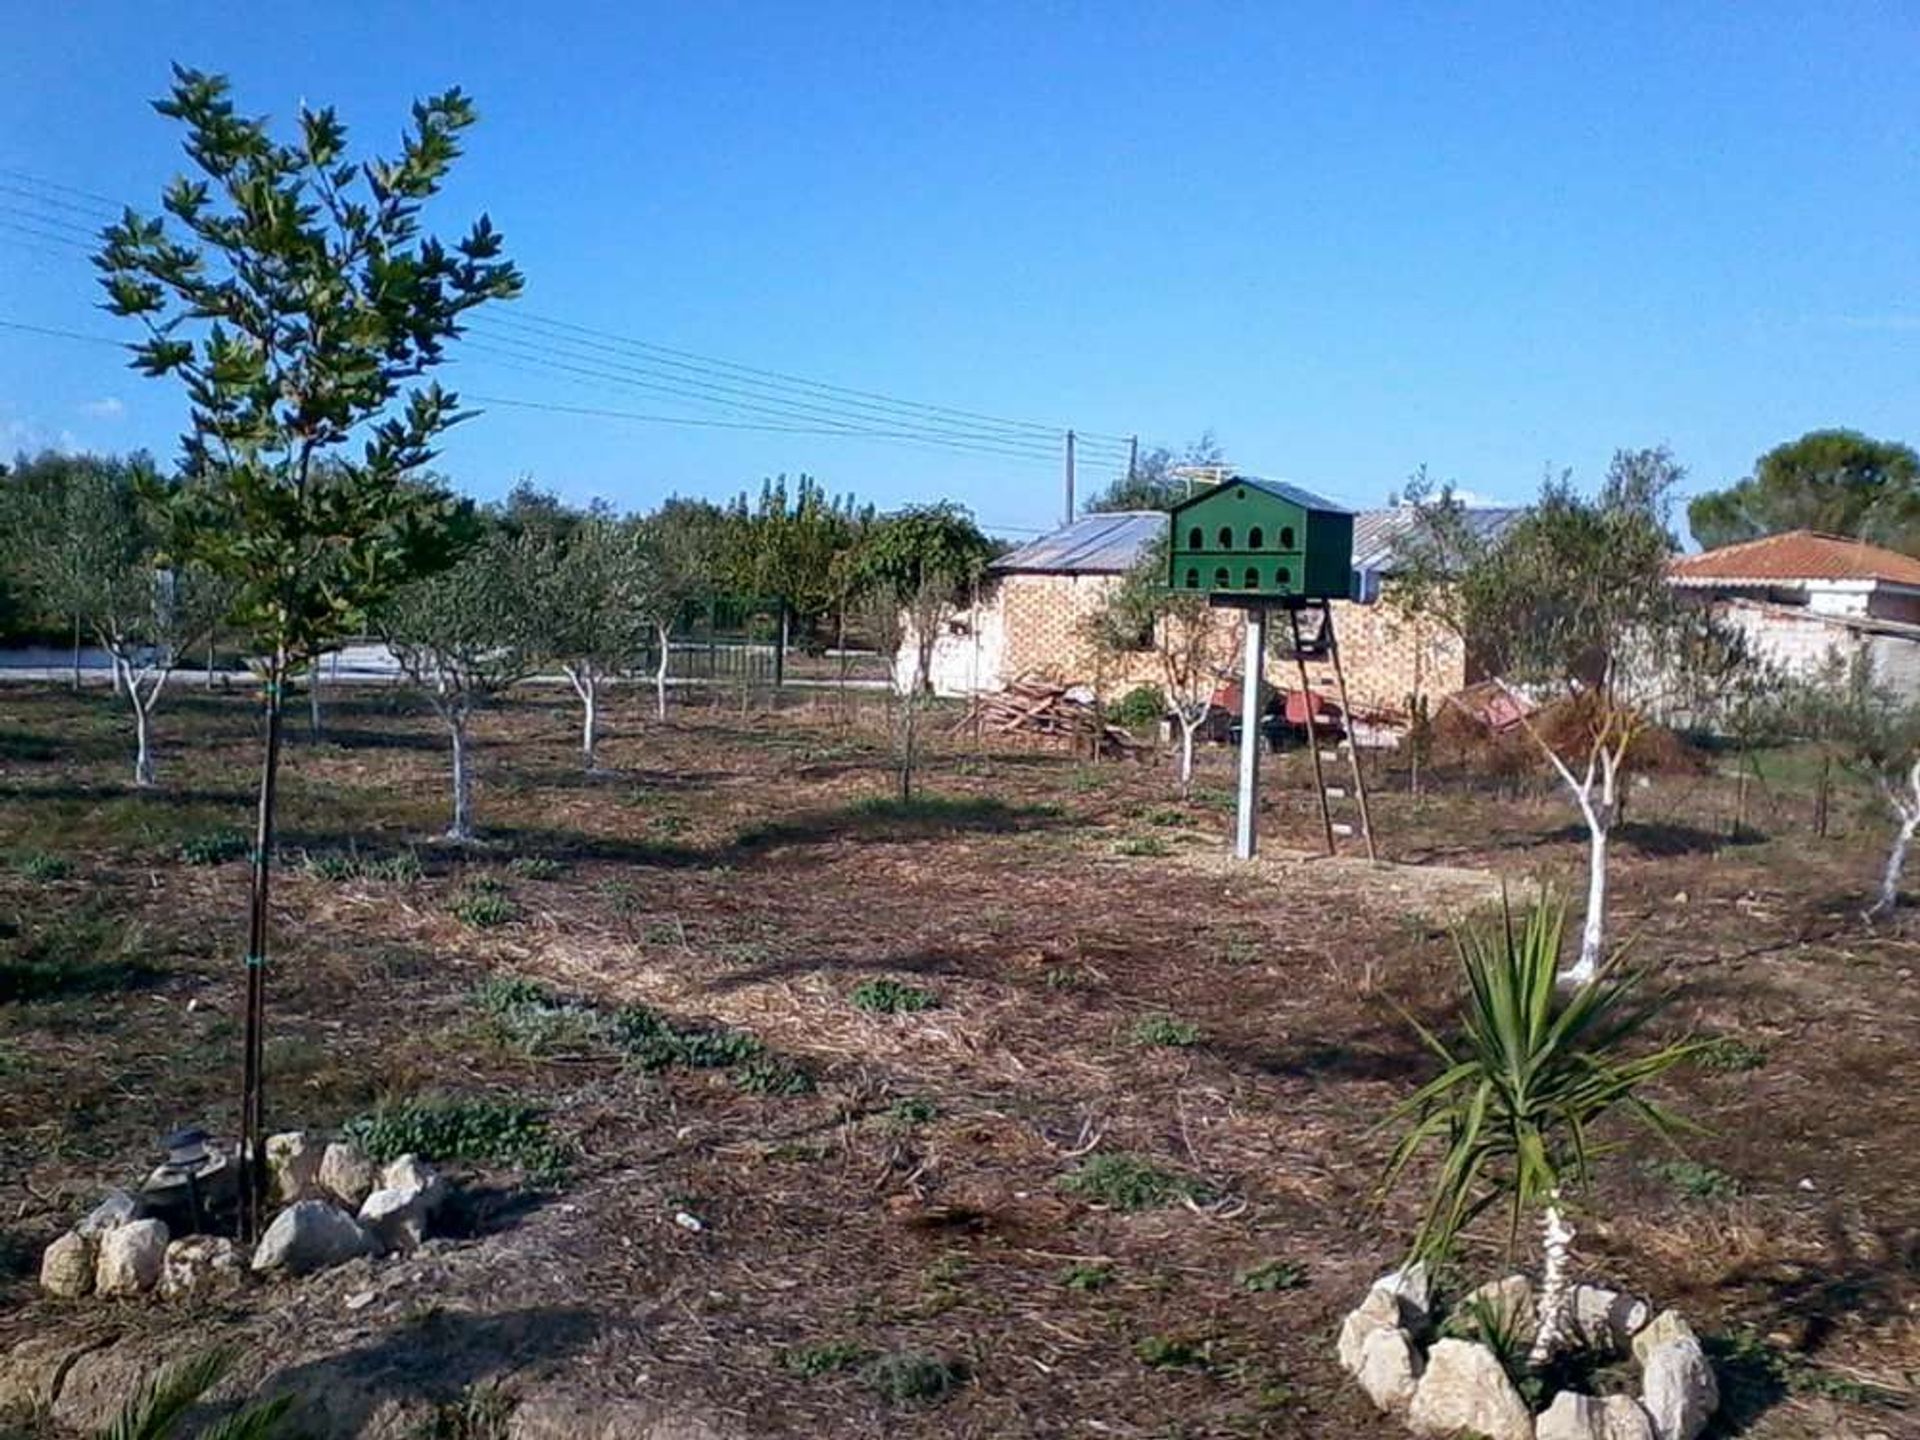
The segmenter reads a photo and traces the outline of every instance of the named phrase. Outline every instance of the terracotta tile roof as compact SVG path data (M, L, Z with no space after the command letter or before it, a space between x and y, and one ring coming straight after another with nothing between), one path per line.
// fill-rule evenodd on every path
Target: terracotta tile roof
M1717 548L1697 555L1680 557L1671 562L1669 572L1675 581L1690 584L1714 582L1873 581L1920 587L1920 559L1853 538L1805 530L1796 530Z

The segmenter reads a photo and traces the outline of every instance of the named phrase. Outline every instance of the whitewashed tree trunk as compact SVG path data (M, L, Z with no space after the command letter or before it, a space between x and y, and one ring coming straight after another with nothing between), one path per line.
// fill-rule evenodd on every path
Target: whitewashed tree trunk
M662 624L656 627L658 635L660 651L655 675L656 709L657 718L663 721L667 718L668 680L670 653L670 626Z
M323 737L323 719L320 688L320 659L317 655L311 662L308 672L309 721L310 739L317 742Z
M1569 1259L1575 1231L1565 1218L1559 1204L1559 1195L1556 1190L1544 1212L1542 1222L1544 1256L1540 1292L1536 1310L1536 1333L1529 1356L1529 1363L1534 1369L1544 1365L1560 1346L1565 1329L1571 1286Z
M465 843L474 839L471 818L471 777L465 716L453 711L448 718L451 741L453 804L452 820L447 833L447 839Z
M130 701L136 732L136 755L134 771L134 783L136 787L149 788L156 784L156 774L151 749L149 714L129 676L124 676L121 688Z
M1898 903L1900 880L1916 831L1920 831L1920 760L1916 760L1907 772L1905 796L1884 782L1882 788L1899 821L1883 872L1880 888L1876 899L1866 912L1866 919L1876 919L1892 911Z
M597 737L598 689L601 677L591 661L577 665L563 665L563 670L583 705L582 737L581 746L585 769L591 773L597 770Z
M1180 718L1181 726L1181 747L1179 769L1179 791L1183 801L1191 798L1196 724L1190 723L1183 713Z

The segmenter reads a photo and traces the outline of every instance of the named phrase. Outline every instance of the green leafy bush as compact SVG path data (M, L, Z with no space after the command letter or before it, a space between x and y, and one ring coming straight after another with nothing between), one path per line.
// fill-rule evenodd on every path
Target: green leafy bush
M774 1096L795 1096L811 1093L815 1088L813 1077L793 1062L766 1055L753 1055L735 1066L732 1073L735 1085L746 1093Z
M488 1017L501 1040L530 1056L573 1054L607 1044L608 1020L590 1005L564 999L536 982L522 977L495 976L474 989L472 1000Z
M1174 1048L1187 1048L1196 1044L1201 1033L1196 1023L1180 1020L1168 1014L1153 1014L1136 1021L1129 1033L1134 1043L1143 1045Z
M676 1028L666 1017L645 1004L623 1007L612 1018L609 1032L616 1047L635 1063L649 1070L662 1070L676 1065L691 1068L722 1068L740 1064L763 1054L764 1045L748 1032L719 1027Z
M377 1163L386 1163L410 1152L434 1160L517 1166L539 1183L557 1183L565 1178L569 1158L565 1148L551 1136L544 1111L532 1104L488 1098L412 1098L383 1104L347 1123L343 1133Z
M862 982L853 990L849 998L856 1008L872 1013L899 1013L920 1012L936 1008L940 1001L931 990L885 978Z
M67 878L71 873L72 868L69 862L62 857L43 851L29 851L15 857L14 868L25 878L42 883L54 882Z
M180 845L179 856L183 863L196 866L217 866L249 855L252 843L245 834L235 830L223 829L190 836Z
M966 1382L967 1374L965 1366L933 1356L914 1352L899 1352L878 1356L862 1367L861 1378L876 1394L893 1403L934 1403L945 1399Z
M1195 1179L1161 1167L1141 1157L1119 1152L1108 1152L1088 1156L1059 1182L1065 1192L1113 1210L1132 1212L1205 1196L1205 1189Z
M1134 1352L1143 1364L1153 1369L1189 1369L1206 1371L1215 1368L1212 1339L1197 1339L1175 1335L1150 1334L1135 1344Z
M1157 724L1168 714L1168 706L1164 691L1158 685L1142 684L1129 691L1106 712L1109 722L1128 728L1140 728Z
M1270 1259L1239 1272L1236 1279L1240 1287L1248 1291L1269 1293L1298 1289L1306 1284L1305 1268L1297 1262L1281 1259Z

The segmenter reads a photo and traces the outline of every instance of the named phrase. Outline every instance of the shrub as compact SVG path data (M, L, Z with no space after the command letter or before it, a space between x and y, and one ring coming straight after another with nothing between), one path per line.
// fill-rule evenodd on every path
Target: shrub
M1119 1152L1090 1155L1060 1181L1061 1188L1070 1194L1114 1210L1132 1212L1204 1196L1204 1188L1194 1179L1163 1168L1143 1158Z
M1197 1043L1200 1033L1197 1025L1165 1014L1155 1014L1141 1018L1131 1027L1130 1036L1135 1044L1174 1048L1187 1048Z
M1236 1279L1241 1288L1254 1292L1277 1292L1298 1289L1306 1284L1305 1268L1297 1262L1280 1259L1270 1259L1239 1272Z
M850 1000L857 1008L870 1013L898 1013L921 1012L937 1007L939 1003L938 997L930 990L884 978L861 983L851 992Z
M1112 723L1128 728L1138 728L1157 724L1169 713L1165 692L1158 685L1142 684L1129 691L1107 711L1107 719Z
M735 1066L732 1077L736 1086L746 1093L788 1097L811 1093L815 1088L815 1082L809 1073L792 1062L765 1055L754 1055Z
M872 1351L846 1341L834 1341L812 1345L787 1348L779 1352L779 1362L782 1368L807 1379L857 1368L872 1357Z
M875 1357L861 1369L861 1379L882 1398L894 1403L932 1403L945 1399L966 1382L966 1369L958 1363L915 1352L896 1352Z
M1169 1335L1150 1334L1135 1344L1136 1357L1149 1368L1211 1370L1215 1365L1212 1340Z
M190 836L180 846L179 857L185 864L199 866L216 866L250 854L251 842L246 835L236 830L224 829Z
M386 1163L410 1152L434 1160L517 1166L539 1183L558 1183L566 1176L568 1152L551 1137L544 1111L531 1104L497 1099L413 1098L384 1104L347 1122L343 1132L377 1163Z
M16 856L13 867L25 878L42 883L54 882L67 878L71 873L71 864L62 857L43 851L30 851Z
M496 928L518 921L522 912L498 881L489 879L469 880L454 897L449 905L450 912L464 923L474 928Z

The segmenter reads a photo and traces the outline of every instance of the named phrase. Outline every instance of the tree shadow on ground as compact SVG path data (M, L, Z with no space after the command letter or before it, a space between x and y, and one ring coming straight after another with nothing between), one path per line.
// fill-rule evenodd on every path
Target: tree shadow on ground
M1621 823L1612 833L1611 842L1648 858L1674 858L1696 854L1710 854L1731 848L1763 844L1772 837L1747 825L1735 835L1675 821L1628 821ZM1590 837L1584 825L1572 824L1551 830L1541 837L1544 842L1587 843Z
M1763 1331L1786 1330L1796 1334L1802 1351L1814 1352L1840 1322L1879 1325L1906 1317L1920 1291L1920 1227L1879 1224L1863 1240L1849 1228L1836 1209L1829 1208L1822 1219L1826 1253L1817 1261L1790 1259L1763 1261L1731 1271L1722 1282L1722 1288L1741 1292L1744 1312L1755 1314L1755 1326Z
M876 796L842 807L803 812L742 830L726 851L746 855L781 846L834 843L841 840L921 841L946 838L959 833L1012 833L1059 827L1067 819L1055 806L1013 805L992 796L922 796L906 801Z
M705 987L709 992L722 993L748 986L807 974L826 975L838 973L852 977L909 976L921 979L964 976L970 973L965 957L950 952L927 951L907 956L879 956L871 958L824 958L817 955L798 955L748 966L713 981Z
M1322 1082L1369 1081L1409 1081L1427 1076L1434 1068L1432 1058L1408 1033L1381 1025L1373 1025L1336 1038L1320 1038L1280 1045L1264 1040L1247 1042L1211 1041L1207 1048L1223 1060L1278 1078Z
M284 1369L270 1376L260 1388L260 1399L286 1394L296 1397L290 1419L298 1432L352 1437L366 1433L375 1420L391 1423L382 1410L394 1402L446 1403L460 1398L474 1387L512 1372L532 1370L582 1351L601 1329L602 1319L587 1309L570 1306L541 1306L492 1315L434 1309L351 1350Z

